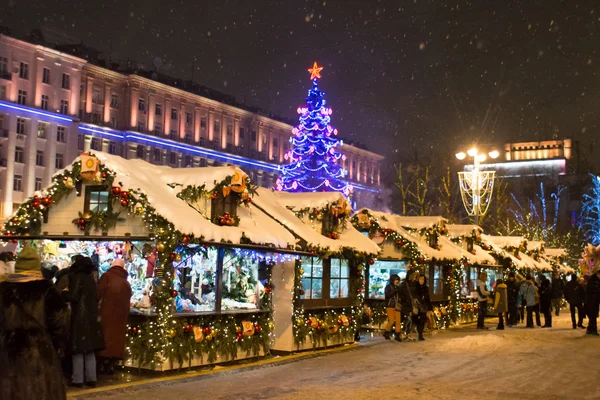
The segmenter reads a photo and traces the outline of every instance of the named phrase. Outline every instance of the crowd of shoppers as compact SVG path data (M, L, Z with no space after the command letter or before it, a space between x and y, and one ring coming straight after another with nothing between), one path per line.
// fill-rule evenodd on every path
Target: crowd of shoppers
M109 373L114 371L115 361L124 357L127 316L131 292L123 260L115 260L111 268L97 281L97 266L91 258L78 255L72 258L71 266L60 271L51 265L42 264L38 251L26 245L20 252L13 267L4 254L0 256L0 344L0 399L25 400L58 400L66 398L65 383L74 387L95 386L97 378L97 365L96 354L102 357L101 370Z

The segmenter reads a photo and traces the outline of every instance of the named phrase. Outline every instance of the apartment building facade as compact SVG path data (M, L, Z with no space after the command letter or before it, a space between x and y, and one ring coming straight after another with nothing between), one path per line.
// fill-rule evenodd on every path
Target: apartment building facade
M271 188L279 175L279 165L285 163L284 154L289 150L292 124L205 96L167 82L154 74L119 72L91 64L83 59L48 48L0 35L0 189L0 221L10 216L16 205L50 182L53 174L84 151L102 151L128 158L141 158L152 164L179 167L238 165L246 170L257 184ZM373 206L378 200L382 156L347 144L342 146L347 158L343 164L354 187L354 199L360 206Z

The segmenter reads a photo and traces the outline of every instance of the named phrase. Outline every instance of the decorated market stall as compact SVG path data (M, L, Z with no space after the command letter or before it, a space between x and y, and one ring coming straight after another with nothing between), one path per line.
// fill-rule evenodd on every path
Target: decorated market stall
M259 187L257 197L253 200L255 205L266 212L295 236L300 249L310 252L311 256L303 256L296 263L295 268L282 268L273 274L274 285L281 289L274 293L275 340L272 349L279 351L291 351L352 342L359 327L363 298L365 264L372 262L380 249L353 227L349 221L350 207L346 199L338 192L302 193L273 192ZM279 323L292 320L292 326Z
M23 202L4 226L4 240L36 246L45 260L64 268L74 254L90 255L102 274L114 259L123 258L133 291L129 329L126 365L161 370L221 362L262 355L268 352L274 327L272 318L273 270L295 268L300 256L308 254L297 250L295 236L263 211L253 206L256 188L244 172L235 167L174 169L102 153L84 153L65 169L55 175L51 185ZM280 323L291 327L290 319Z

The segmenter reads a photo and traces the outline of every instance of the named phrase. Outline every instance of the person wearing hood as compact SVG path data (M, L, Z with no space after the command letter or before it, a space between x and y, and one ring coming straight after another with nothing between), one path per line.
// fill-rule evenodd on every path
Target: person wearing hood
M551 281L547 277L543 277L541 283L539 292L540 302L540 310L544 317L544 324L542 328L552 328L552 310L553 294Z
M508 279L506 283L507 291L507 324L510 328L518 323L518 311L519 289L519 284L516 280L516 276L515 273L511 271L508 276Z
M560 313L561 303L564 293L565 282L560 276L558 272L554 272L552 276L551 284L552 292L552 306L555 312L555 316L559 316Z
M600 305L600 268L597 268L588 280L586 287L586 296L585 301L586 313L589 320L586 334L589 335L598 336L597 321Z
M477 296L479 305L478 312L477 329L487 329L484 325L484 319L486 315L488 300L491 294L491 292L487 290L486 282L488 277L487 272L483 271L479 274L479 279L477 279L476 286Z
M420 272L412 270L408 274L406 279L400 284L399 293L400 303L401 301L402 316L404 324L404 332L407 338L411 332L412 333L414 328L413 319L413 310L414 300L416 297L416 287Z
M130 303L132 292L129 282L127 281L128 273L125 269L124 259L117 259L113 261L111 268L104 273L101 278L98 285L98 297L100 304L100 316L103 328L105 342L106 348L97 355L102 358L101 369L109 373L113 373L116 362L123 359L125 353L127 322L130 307Z
M571 274L571 275L571 280L565 285L564 292L564 296L569 305L573 330L579 328L585 329L586 327L582 324L585 317L584 305L585 299L585 289L579 281L576 273ZM578 319L576 320L575 312L577 309Z
M390 277L389 282L385 289L385 304L388 320L384 334L384 339L389 340L391 335L391 328L395 323L395 340L400 342L402 341L401 336L401 303L399 297L399 293L400 277L393 273Z
M418 340L424 341L423 333L425 325L427 321L427 312L433 309L430 298L429 289L425 275L420 274L417 281L415 290L416 294L415 299L418 302L417 307L419 311L419 315L413 316L413 322L416 324L418 333Z
M38 253L32 248L27 246L19 253L15 266L15 273L4 275L0 284L0 399L13 400L57 400L66 399L66 395L60 363L59 352L63 346L68 325L68 310L60 295L50 281L43 279L41 272L41 260Z
M69 289L62 292L66 300L70 302L72 311L71 320L71 331L72 371L71 385L77 387L83 387L84 383L93 388L97 383L95 352L104 349L104 342L101 325L98 320L98 308L96 283L92 275L95 267L89 256L78 260L70 267L69 280Z
M496 282L494 308L495 312L498 316L499 320L497 330L504 330L504 317L508 311L508 301L507 286L502 279L498 279ZM507 322L510 324L510 321Z

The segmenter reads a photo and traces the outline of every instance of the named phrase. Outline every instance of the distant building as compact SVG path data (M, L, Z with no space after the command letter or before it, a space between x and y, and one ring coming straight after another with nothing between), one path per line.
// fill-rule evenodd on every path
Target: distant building
M91 63L100 53L57 31L38 30L29 37L39 45L0 35L0 221L10 216L17 205L36 191L49 184L54 173L68 164L83 151L93 150L102 151L128 158L141 158L153 164L177 167L192 167L212 165L240 165L261 186L272 187L279 174L279 165L285 162L283 155L288 151L294 122L273 116L269 112L237 103L233 97L191 82L133 69L124 72L102 67ZM354 187L354 199L359 207L381 208L379 192L382 156L345 143L342 148L347 157L343 164Z

